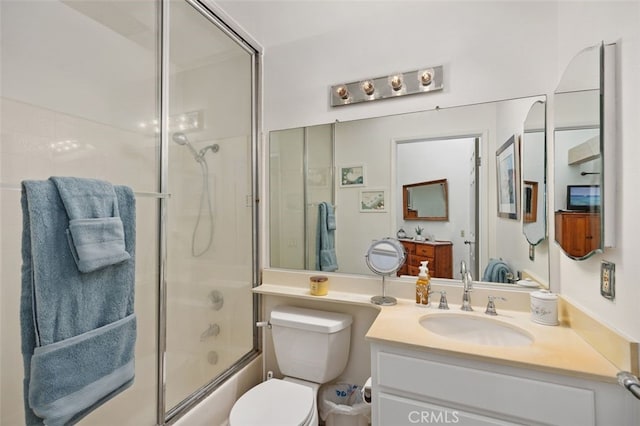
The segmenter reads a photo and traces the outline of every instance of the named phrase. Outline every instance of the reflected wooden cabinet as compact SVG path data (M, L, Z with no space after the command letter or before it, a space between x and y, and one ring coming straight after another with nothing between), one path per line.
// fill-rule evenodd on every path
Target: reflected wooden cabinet
M401 242L405 248L407 255L407 259L405 263L398 272L398 276L403 275L408 275L417 276L419 272L420 261L429 261L428 266L430 276L436 278L453 278L452 265L452 247L453 243L449 241L431 241L419 242L415 241L401 240Z
M592 212L557 211L555 214L555 232L556 240L567 254L574 257L582 257L595 250L600 248L601 222L600 213Z

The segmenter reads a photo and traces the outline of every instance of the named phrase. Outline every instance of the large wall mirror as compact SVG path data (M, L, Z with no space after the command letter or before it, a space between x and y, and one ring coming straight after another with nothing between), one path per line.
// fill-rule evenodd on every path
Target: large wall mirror
M613 157L607 158L607 152L615 141L607 138L604 129L603 117L612 113L609 104L605 105L605 54L613 56L614 46L597 45L586 49L578 53L569 64L554 94L555 114L554 118L555 124L554 138L555 152L554 187L555 197L554 201L555 239L567 256L577 260L585 259L605 248L605 232L604 219L606 210L605 195L605 159L610 163ZM609 181L606 188L610 189L613 182ZM613 194L608 194L610 199Z
M419 255L432 256L441 249L449 271L454 264L452 278L459 279L457 271L462 260L467 263L475 279L493 281L486 273L489 266L500 262L510 269L510 286L521 275L548 286L548 243L546 238L538 238L535 259L530 258L530 243L522 234L524 215L519 212L516 219L500 218L497 209L496 150L511 138L521 139L526 130L545 131L544 112L539 117L533 107L546 101L545 95L336 123L302 129L288 129L270 132L270 268L313 269L300 253L305 252L312 257L317 241L317 205L325 201L335 206L335 228L332 235L339 273L369 274L364 258L371 241L388 236L396 236L399 229L405 230L401 243L409 245L417 244L417 253L408 252L408 263ZM435 186L443 197L447 220L405 218L404 188L423 182L439 182ZM538 182L537 222L545 223L545 162L532 158L530 162L540 168L529 180ZM304 138L312 131L316 134L324 134L327 138L312 143L321 149L311 159L309 138ZM339 178L346 171L358 178L345 181ZM366 202L376 199L375 208L367 208ZM525 148L523 161L528 163L529 150ZM427 238L416 238L419 232Z

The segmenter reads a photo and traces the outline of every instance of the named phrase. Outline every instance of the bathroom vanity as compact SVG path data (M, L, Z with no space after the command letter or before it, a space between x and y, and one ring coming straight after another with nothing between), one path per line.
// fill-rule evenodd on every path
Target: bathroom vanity
M388 310L381 312L366 336L371 344L373 396L372 425L410 425L419 423L475 425L625 425L638 424L637 401L623 388L615 382L617 368L567 326L554 327L531 323L527 313L502 310L497 317L490 318L478 309L470 313L463 313L452 305L452 311L426 310L406 305L404 312ZM473 322L493 324L505 329L508 339L478 340L477 335L484 333L484 325L474 329ZM425 319L448 318L465 319L463 326L466 330L454 327L425 329ZM514 340L511 335L521 334L530 340Z
M409 425L423 423L471 425L579 425L627 425L636 424L632 414L631 404L637 403L624 389L615 384L515 367L470 359L462 354L456 357L443 352L418 350L389 344L372 343L373 402L372 425Z
M415 283L401 279L388 279L389 290L399 298L396 306L377 306L370 303L371 285L378 285L378 280L365 277L354 278L336 274L331 276L331 287L327 296L311 297L308 288L308 273L265 271L263 283L253 291L280 302L287 298L293 305L313 303L318 307L326 304L326 309L344 310L346 305L378 311L376 316L361 323L365 331L364 341L352 341L352 351L357 350L358 361L369 350L372 381L372 426L430 424L489 425L540 425L599 426L640 424L640 410L636 399L615 380L620 369L638 373L638 345L596 321L563 299L559 305L560 326L547 326L532 322L529 310L529 294L526 290L476 286L473 295L473 312L460 311L461 285L448 285L436 279L431 281L434 292L447 291L450 310L437 310L437 303L428 308L416 306L411 298ZM497 303L497 316L485 315L484 310L488 296L504 297L509 300ZM358 323L359 314L355 314L353 323Z

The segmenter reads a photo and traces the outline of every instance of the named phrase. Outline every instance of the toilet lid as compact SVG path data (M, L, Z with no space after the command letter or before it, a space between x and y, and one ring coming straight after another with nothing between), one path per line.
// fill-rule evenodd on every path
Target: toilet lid
M231 411L229 420L231 426L250 426L254 425L267 426L300 426L305 424L312 415L312 410L314 409L312 389L303 385L277 379L271 379L256 386L248 391L235 403Z

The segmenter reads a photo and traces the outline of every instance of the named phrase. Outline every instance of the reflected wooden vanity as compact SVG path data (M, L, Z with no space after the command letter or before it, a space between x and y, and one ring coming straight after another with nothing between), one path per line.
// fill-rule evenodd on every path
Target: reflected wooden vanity
M562 246L566 253L571 256L579 258L585 256L600 247L601 221L599 212L561 211L555 211L555 218L556 241Z
M428 266L430 276L434 278L453 278L452 265L452 249L453 243L450 241L425 241L423 242L411 240L400 240L405 248L407 255L407 260L398 272L398 276L403 275L408 275L417 276L419 272L420 261L429 261Z

